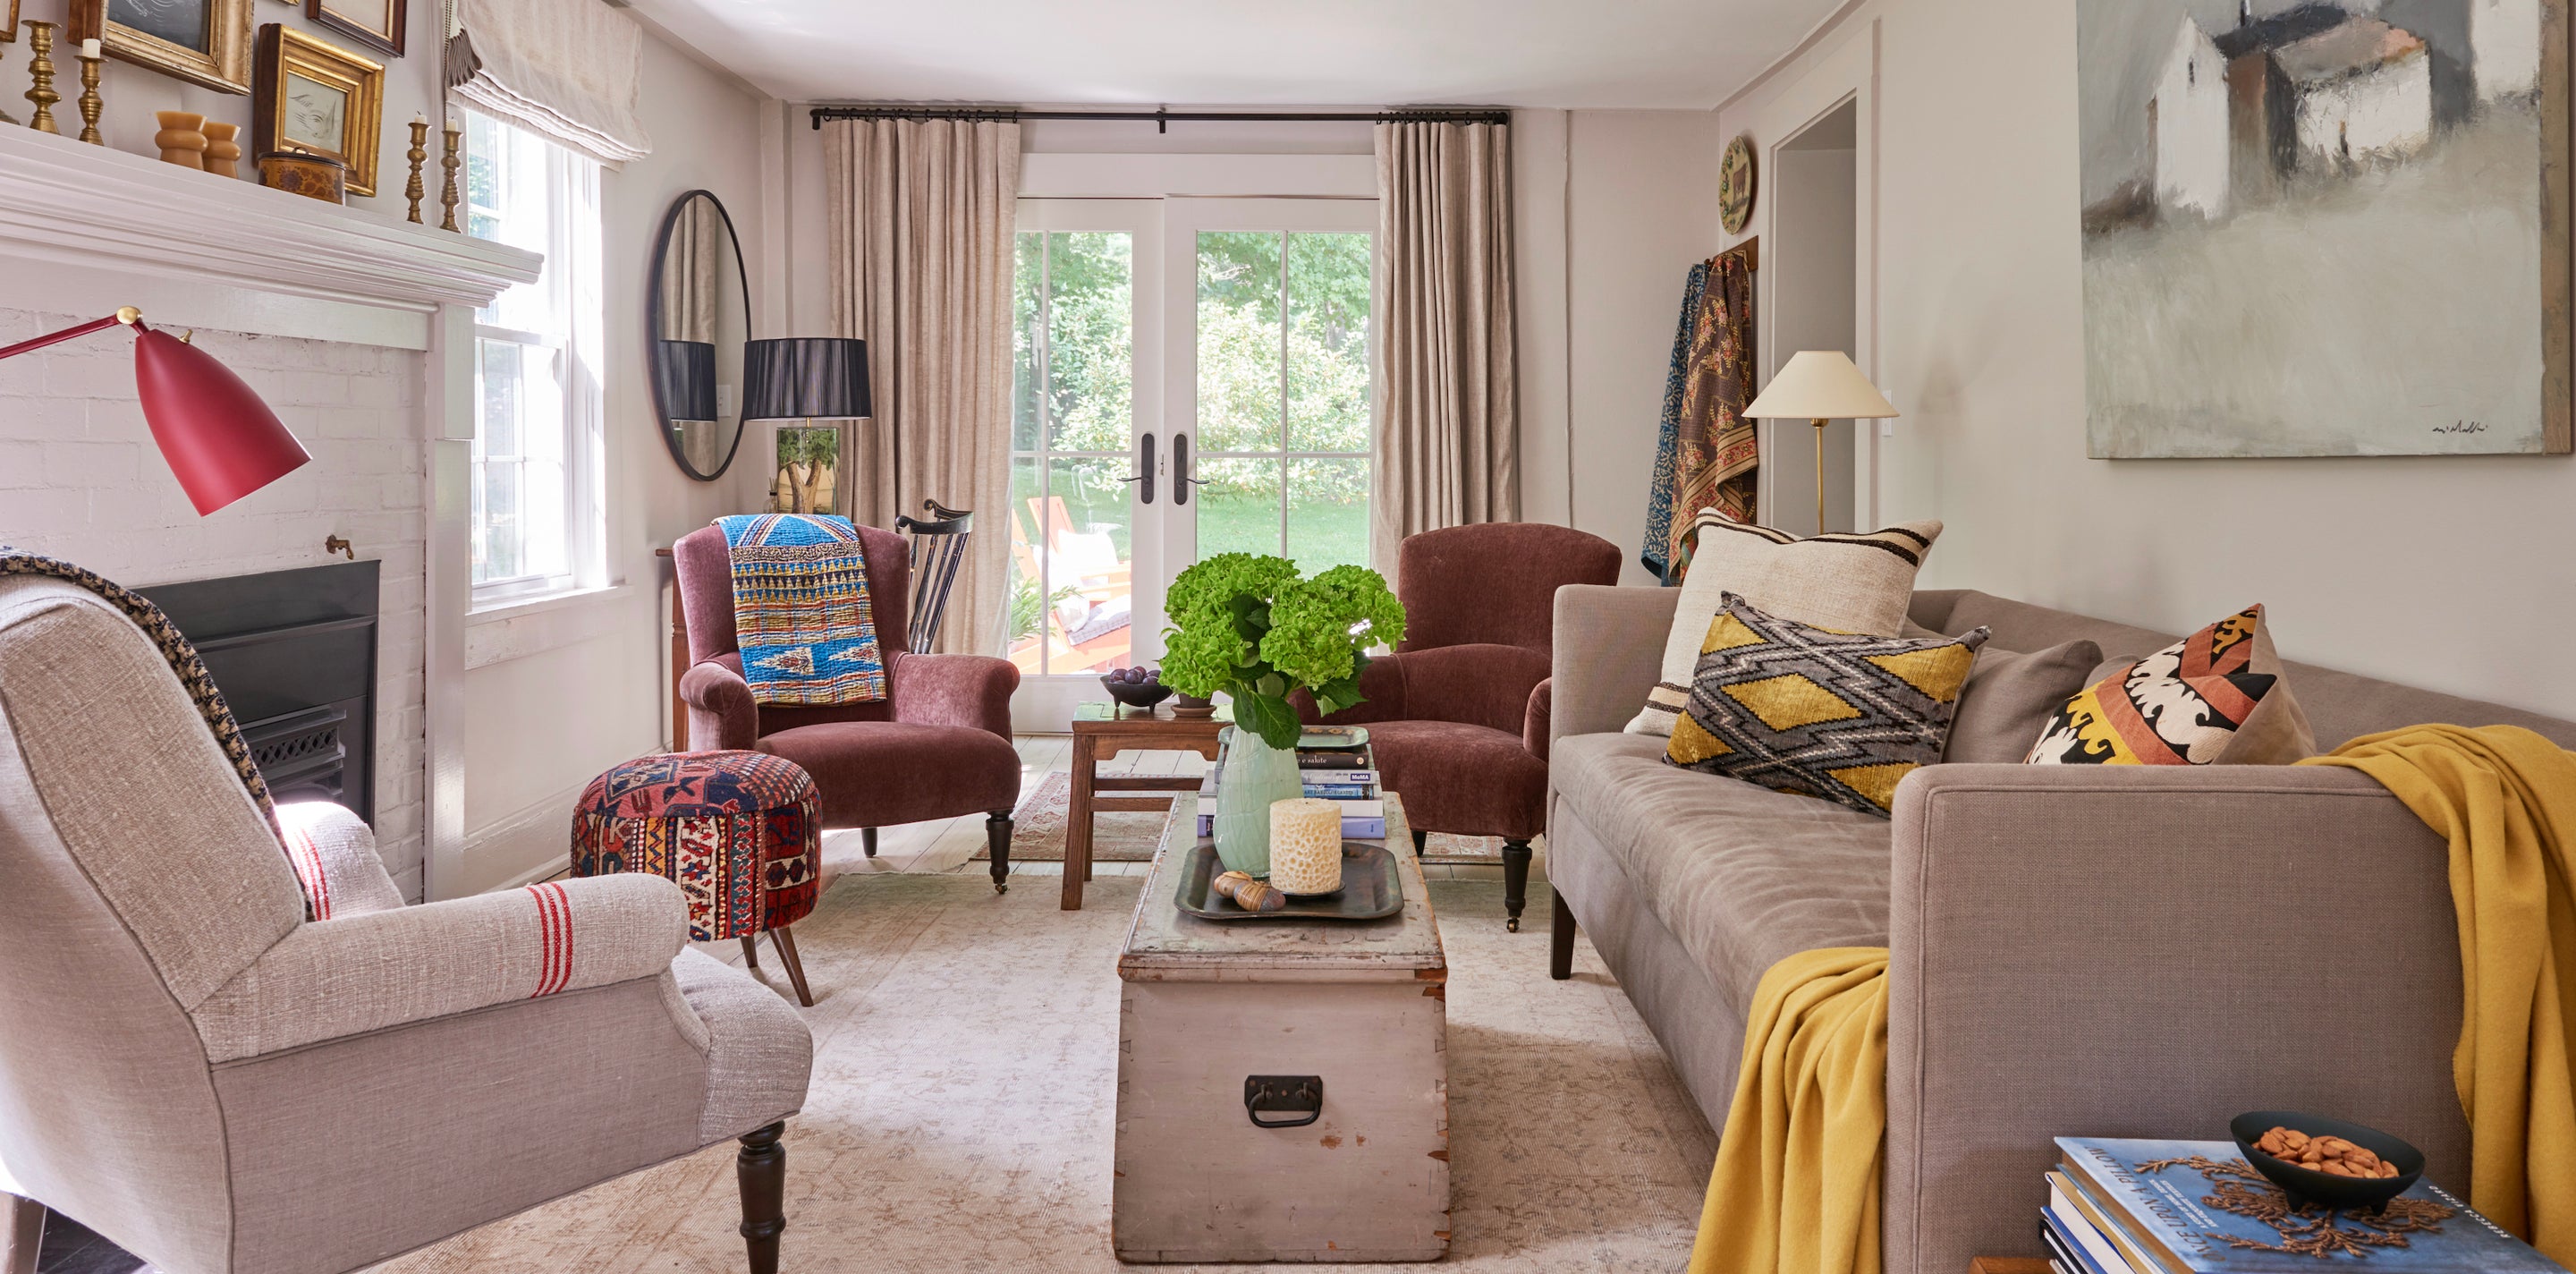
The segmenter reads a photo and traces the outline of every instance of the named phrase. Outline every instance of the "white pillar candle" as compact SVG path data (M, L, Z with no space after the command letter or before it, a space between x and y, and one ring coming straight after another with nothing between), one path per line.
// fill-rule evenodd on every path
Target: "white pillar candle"
M103 50L101 40L94 37L83 40L80 45L79 56L84 59L91 60L99 60L103 58Z
M1342 867L1341 810L1337 801L1302 798L1277 801L1270 806L1270 885L1290 895L1320 895L1341 889Z

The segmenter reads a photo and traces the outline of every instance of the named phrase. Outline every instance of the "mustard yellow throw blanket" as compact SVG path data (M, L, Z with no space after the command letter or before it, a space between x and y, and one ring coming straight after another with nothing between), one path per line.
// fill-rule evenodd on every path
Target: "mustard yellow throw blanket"
M2359 768L2450 841L2449 876L2458 918L2464 977L2464 1019L2455 1054L2455 1085L2473 1131L2470 1204L2563 1265L2576 1266L2576 930L2576 757L2533 732L2513 727L2424 726L2359 738L2307 763ZM1748 1022L1742 1066L1690 1263L1689 1274L1878 1274L1882 1267L1880 1210L1888 999L1884 948L1836 948L1799 953L1766 971Z
M1741 1070L1689 1266L1690 1274L1878 1274L1882 1266L1880 1205L1888 1010L1886 948L1828 948L1791 955L1764 972L1749 1019Z
M2469 1199L2472 1206L2562 1265L2576 1266L2576 967L2576 755L2522 728L2427 725L2356 738L2329 755L2302 763L2348 766L2371 776L2449 842L2449 880L2456 908L2465 992L2462 1030L2454 1052L2454 1083L2473 1135Z

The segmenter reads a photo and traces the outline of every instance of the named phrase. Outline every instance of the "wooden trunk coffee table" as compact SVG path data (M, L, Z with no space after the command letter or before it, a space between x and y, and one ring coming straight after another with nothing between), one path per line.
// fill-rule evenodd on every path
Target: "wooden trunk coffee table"
M1212 760L1217 756L1219 733L1233 723L1224 719L1177 719L1168 703L1149 711L1123 708L1113 703L1080 704L1073 721L1061 910L1081 909L1084 883L1090 878L1095 812L1160 812L1172 806L1174 792L1196 792L1202 783L1198 776L1097 776L1096 765L1128 750L1188 750ZM1122 795L1143 792L1154 796Z
M1410 853L1395 853L1405 904L1400 914L1373 921L1205 920L1182 913L1174 899L1186 858L1196 846L1197 796L1176 797L1118 964L1122 981L1112 1223L1114 1254L1127 1262L1438 1261L1449 1249L1450 1180L1445 1052L1445 956L1419 861ZM1389 842L1410 847L1398 796L1386 796ZM1258 1123L1249 1096L1256 1085L1265 1096Z

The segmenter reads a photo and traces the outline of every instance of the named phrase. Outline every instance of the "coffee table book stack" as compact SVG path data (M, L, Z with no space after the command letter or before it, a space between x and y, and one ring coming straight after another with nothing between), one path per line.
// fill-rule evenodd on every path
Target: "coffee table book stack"
M1369 1262L1438 1260L1448 1250L1450 1193L1446 1073L1446 957L1420 866L1410 853L1392 855L1402 908L1376 920L1201 920L1180 910L1180 873L1206 839L1197 835L1199 797L1176 797L1118 963L1122 983L1112 1233L1116 1257L1129 1262ZM1383 840L1408 841L1399 798L1387 796Z
M1342 835L1349 840L1386 840L1387 834L1386 804L1365 730L1357 727L1309 727L1297 751L1302 796L1335 801L1342 806ZM1230 725L1219 738L1217 755L1199 784L1197 836L1212 837L1217 794L1222 781L1225 753L1233 737Z
M2346 1265L2386 1274L2567 1274L2564 1269L2426 1179L2418 1180L2381 1210L2301 1207L2248 1166L2236 1143L2219 1141L2059 1138L2060 1165L2046 1176L2050 1197L2039 1226L2053 1264L2065 1274L2318 1274Z

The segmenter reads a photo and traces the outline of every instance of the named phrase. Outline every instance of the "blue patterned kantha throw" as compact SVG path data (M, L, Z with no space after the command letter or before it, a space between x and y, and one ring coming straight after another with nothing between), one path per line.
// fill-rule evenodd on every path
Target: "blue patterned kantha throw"
M883 662L874 626L862 547L850 521L839 517L789 514L727 516L716 520L729 545L736 628L746 678L757 704L840 705L881 700L886 697Z

